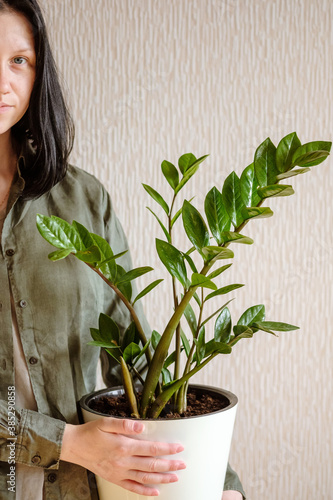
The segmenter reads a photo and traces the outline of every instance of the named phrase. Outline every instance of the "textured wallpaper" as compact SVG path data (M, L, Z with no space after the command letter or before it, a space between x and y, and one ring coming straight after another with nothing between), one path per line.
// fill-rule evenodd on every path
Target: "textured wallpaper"
M76 124L77 137L72 162L99 177L111 194L114 205L127 233L135 266L153 264L158 278L164 272L154 252L154 236L161 236L157 223L144 207L153 206L140 183L145 182L162 190L160 165L164 158L175 163L181 154L192 151L196 156L210 153L197 179L188 184L187 197L196 194L195 204L201 208L205 194L214 184L221 189L224 178L234 169L238 174L252 161L256 146L269 136L276 143L289 132L296 131L302 142L319 139L333 140L332 0L93 0L42 0L56 57ZM333 225L332 214L333 163L329 160L309 173L291 180L296 192L293 197L272 200L269 205L275 213L273 218L254 221L246 227L246 233L256 241L251 247L235 246L235 262L228 276L229 281L247 284L235 296L231 309L235 320L245 308L258 303L266 304L267 318L300 325L300 330L275 337L259 332L253 340L244 340L235 347L232 355L217 358L197 381L227 388L237 394L240 400L230 461L239 473L250 500L309 500L333 497L332 368L333 337L332 332ZM144 303L151 326L159 330L172 309L166 283Z

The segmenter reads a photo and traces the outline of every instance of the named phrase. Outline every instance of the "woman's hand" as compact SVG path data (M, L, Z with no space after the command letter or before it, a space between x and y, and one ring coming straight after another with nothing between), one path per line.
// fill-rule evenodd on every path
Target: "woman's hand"
M229 490L223 492L222 500L243 500L243 496L242 495L239 491Z
M180 470L186 467L182 460L169 460L157 458L162 455L172 455L184 450L180 444L171 444L139 440L132 437L142 432L145 426L141 421L117 419L109 417L104 417L95 421L79 425L66 424L62 445L60 459L69 462L79 465L91 471L101 477L130 491L147 496L157 496L159 493L157 489L145 485L171 483L178 480L177 475L169 472Z

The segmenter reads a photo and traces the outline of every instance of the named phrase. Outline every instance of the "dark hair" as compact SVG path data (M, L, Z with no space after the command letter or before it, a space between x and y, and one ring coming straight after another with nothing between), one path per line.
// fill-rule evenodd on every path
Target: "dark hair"
M74 136L74 125L64 99L54 59L51 51L44 19L40 8L36 0L0 0L0 12L5 10L17 12L23 14L32 26L35 44L36 60L36 75L28 110L18 123L12 127L12 134L19 144L26 142L29 138L33 140L33 145L36 150L36 154L27 156L25 167L21 173L25 180L25 186L22 197L26 199L37 198L48 191L63 178L67 171L68 159L73 146Z

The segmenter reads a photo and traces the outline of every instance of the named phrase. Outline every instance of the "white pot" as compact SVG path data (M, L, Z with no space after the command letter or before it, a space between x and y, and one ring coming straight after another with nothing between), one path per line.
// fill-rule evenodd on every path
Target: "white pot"
M229 400L229 405L222 410L205 415L181 419L171 419L145 420L145 431L136 438L157 441L180 443L184 446L184 451L174 456L185 461L187 469L176 472L180 480L176 483L157 485L160 492L159 500L221 500L238 400L233 393L223 390L206 386L190 385L199 393L212 393L221 395ZM151 500L152 497L144 496L130 492L99 477L96 477L100 500ZM123 388L102 390L83 397L80 402L84 421L89 422L105 416L90 409L88 404L94 399L102 395L112 395L116 396L123 393Z

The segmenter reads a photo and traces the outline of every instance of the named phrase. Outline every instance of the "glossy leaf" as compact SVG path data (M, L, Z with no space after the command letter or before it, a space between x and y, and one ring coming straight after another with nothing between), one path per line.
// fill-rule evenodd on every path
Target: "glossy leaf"
M121 257L127 253L128 253L128 250L126 250L124 251L119 253L108 258L109 259L104 260L96 265L96 268L99 268Z
M196 345L196 358L197 364L200 364L205 355L205 327L201 328L197 339L193 339Z
M37 214L37 226L38 230L45 240L49 242L52 245L59 249L71 249L72 251L83 250L84 246L79 235L73 227L67 222L57 217L53 216L49 217Z
M189 356L190 352L190 344L188 339L182 329L181 332L181 337L182 345L185 351L187 357Z
M287 172L277 175L277 179L278 181L298 175L308 172L311 170L309 167L305 167L303 168L290 170Z
M213 313L203 321L201 325L203 326L214 317L228 305L233 299L231 299L228 301Z
M192 153L186 153L179 158L178 163L179 168L182 174L184 175L189 168L195 163L197 159L196 158Z
M145 267L141 267L133 269L132 269L124 274L120 277L117 277L117 283L116 283L118 286L122 284L130 282L147 273L152 271L154 269L153 268L146 266Z
M282 185L276 184L274 185L266 186L266 187L258 189L258 192L263 199L274 197L289 196L294 194L294 191L291 185Z
M236 232L223 232L222 234L221 232L222 242L225 243L232 242L236 243L249 244L253 244L253 240L249 237L248 237Z
M182 213L182 207L181 207L172 218L171 221L171 225L170 223L171 229L175 223L181 215Z
M181 284L185 287L187 286L187 275L186 268L183 255L179 250L169 243L158 239L156 239L156 247L158 255L160 259L167 269L170 274L179 280Z
M202 248L208 246L210 241L209 233L206 225L202 217L198 211L195 207L185 200L183 205L183 209L182 213L183 223L185 231L189 239L196 249L200 252Z
M242 325L235 325L233 328L235 335L229 343L230 346L234 346L238 341L244 338L252 338L254 334L253 330L249 327Z
M222 191L222 195L223 203L230 219L235 228L240 226L244 220L243 215L243 210L245 207L242 197L241 193L240 180L235 172L232 172L226 179L223 186Z
M229 354L232 352L232 348L228 345L224 343L215 341L214 339L213 339L206 343L205 348L205 354L204 356L205 358L209 356L214 353L225 354Z
M211 273L207 276L208 278L212 279L218 276L224 272L226 270L232 266L232 263L225 265L217 269Z
M56 261L61 260L65 258L72 253L72 249L59 249L49 254L48 257L50 260L55 262Z
M143 290L138 294L133 302L133 305L139 300L142 298L152 290L160 283L164 280L162 279L158 279L150 284Z
M295 152L301 145L301 143L295 131L294 133L289 134L283 138L280 142L277 147L276 154L276 161L277 169L282 173L289 171L292 167L292 159Z
M189 254L183 253L184 258L188 263L192 271L192 272L197 273L198 271L192 259Z
M249 207L251 208L246 208L244 212L243 211L244 219L245 220L257 218L267 218L273 216L273 211L268 207Z
M90 233L88 229L84 226L78 222L74 220L72 224L72 226L79 235L82 242L85 248L87 248L91 247L94 243Z
M240 180L241 194L243 202L247 207L253 207L257 206L261 199L257 191L259 184L255 175L254 167L254 163L245 168L241 175Z
M269 330L285 332L291 331L299 329L299 328L300 327L289 324L280 322L264 321L260 321L260 322L257 321L252 325L260 329L264 328Z
M169 243L171 242L171 238L169 233L164 225L157 215L148 207L146 207L153 215L156 219L160 226L162 230L163 231L166 238Z
M216 290L217 288L216 284L213 282L207 277L199 273L193 273L191 279L191 286L207 288L211 289Z
M139 346L136 343L132 342L125 348L125 349L123 352L123 357L126 363L128 364L132 364L135 357L136 357L140 354L141 350Z
M126 330L121 343L121 348L123 352L125 350L127 346L134 342L134 343L139 344L140 337L139 337L134 321L132 321Z
M208 300L216 296L223 295L228 293L236 289L240 288L244 286L243 284L231 284L233 285L229 285L222 287L206 296L205 300L207 301Z
M193 335L194 337L197 333L197 322L196 315L191 305L189 304L185 307L184 315L188 324Z
M176 351L173 351L166 359L163 366L164 368L168 368L171 365L176 361Z
M275 184L277 175L280 173L277 168L276 161L276 148L268 137L257 149L255 153L254 160L254 167L255 175L257 179L260 186L264 187L268 185Z
M151 344L154 350L156 350L158 344L161 338L161 335L155 330L152 331L151 340Z
M229 342L231 334L231 326L232 328L231 315L229 310L226 306L221 312L217 318L215 323L214 332L214 339L216 342L227 343Z
M242 314L237 323L237 325L250 326L257 321L264 321L265 317L265 306L261 304L259 305L253 306L249 308Z
M98 248L101 254L101 261L107 261L107 263L99 266L100 271L109 279L112 280L116 277L117 271L117 266L115 262L112 258L114 255L112 250L109 244L105 239L98 235L90 232L91 239L92 237L93 242Z
M75 255L78 259L86 263L94 264L95 263L100 261L102 257L99 248L95 245L93 245L85 250L77 252Z
M144 184L142 184L147 193L161 206L167 215L169 215L169 209L168 205L160 194L154 189L148 185Z
M170 372L167 368L162 368L161 372L163 383L164 386L173 382L173 378L171 373Z
M137 363L142 356L144 355L148 348L150 344L150 340L149 339L141 350L139 354L135 359L134 361L134 365L137 364Z
M294 153L292 159L292 165L294 166L309 167L317 165L323 162L330 153L332 143L323 141L313 141L305 144L299 147Z
M213 187L208 193L205 199L205 212L210 230L219 246L222 243L221 232L230 230L231 221L228 215L224 206L222 198L222 194L218 191L216 187Z
M119 329L117 325L111 317L103 313L101 313L99 317L99 332L103 340L110 342L118 346L120 345L120 336Z
M214 246L208 246L203 248L202 249L202 253L204 256L206 261L210 261L214 258L218 260L223 259L227 259L235 257L233 251L227 248Z
M166 160L164 160L161 165L162 172L172 189L175 189L179 183L179 175L178 171L174 165Z
M175 194L177 194L197 171L201 163L206 159L208 155L206 155L196 160L194 164L193 164L188 168L184 174L184 177L183 177L175 190Z
M126 274L126 271L120 265L116 265L116 270L117 278L118 282L117 287L123 294L126 297L128 301L131 301L132 295L132 286L130 281L120 282L121 278Z

